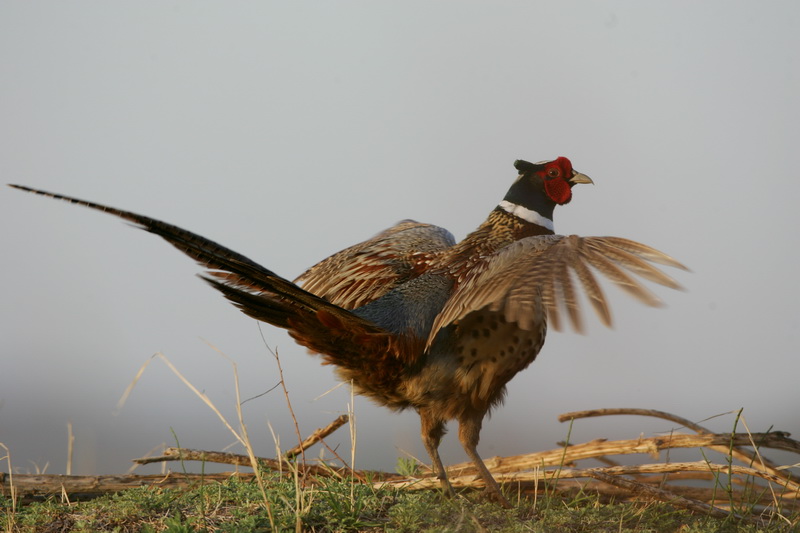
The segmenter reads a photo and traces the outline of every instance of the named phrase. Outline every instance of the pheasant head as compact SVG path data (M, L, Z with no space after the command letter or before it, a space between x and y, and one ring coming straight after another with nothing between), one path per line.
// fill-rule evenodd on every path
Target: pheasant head
M519 171L519 175L499 205L500 208L528 222L543 226L553 231L553 211L555 206L568 203L572 197L571 189L577 183L593 183L589 177L574 170L569 159L561 157L554 160L532 163L522 160L515 161L514 166Z

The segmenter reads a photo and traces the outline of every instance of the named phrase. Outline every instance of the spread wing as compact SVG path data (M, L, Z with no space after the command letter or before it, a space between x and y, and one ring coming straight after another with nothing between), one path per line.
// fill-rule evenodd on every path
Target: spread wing
M451 233L443 228L410 220L404 220L370 239L338 252L310 268L296 279L294 283L301 283L304 289L323 298L345 309L355 309L379 298L398 286L421 274L427 267L427 262L436 254L452 246L456 242Z
M518 241L486 257L465 275L433 325L428 341L429 347L440 329L463 318L472 312L489 306L491 311L502 312L507 321L516 323L523 329L530 330L536 321L535 310L539 300L547 311L549 323L557 330L561 328L561 313L565 310L573 326L579 333L584 329L577 292L582 289L603 323L611 327L611 315L606 298L594 274L597 271L646 305L659 306L661 301L638 281L634 275L674 289L681 288L676 281L651 264L655 263L686 270L685 266L666 254L635 241L614 237L588 237L551 235L529 237Z

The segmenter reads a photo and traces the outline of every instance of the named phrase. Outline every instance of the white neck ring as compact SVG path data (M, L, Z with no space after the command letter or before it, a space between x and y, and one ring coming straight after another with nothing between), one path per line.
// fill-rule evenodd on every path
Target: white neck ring
M524 207L505 200L503 200L498 204L503 210L528 222L542 226L554 232L554 225L552 220L544 216L533 210L528 209Z

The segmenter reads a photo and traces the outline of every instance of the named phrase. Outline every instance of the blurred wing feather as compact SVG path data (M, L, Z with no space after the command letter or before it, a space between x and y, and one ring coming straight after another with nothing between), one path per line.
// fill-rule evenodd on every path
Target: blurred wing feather
M579 280L581 281L584 291L596 313L605 326L611 326L611 316L609 308L603 292L593 273L584 261L576 261L570 264L574 269ZM583 331L581 327L573 322L577 331ZM576 308L580 305L575 302Z
M670 256L656 249L644 244L624 238L616 237L589 237L584 239L591 243L602 243L608 247L616 248L633 254L651 262L680 269L686 271L690 270L688 268Z
M561 304L566 310L567 315L577 332L583 332L583 326L582 319L576 294L572 283L572 279L569 267L572 266L562 258L557 258L561 260L553 261L553 267L555 275L552 282L556 285L556 293L560 295Z
M552 235L529 237L516 242L484 258L467 273L435 321L428 339L429 346L440 329L458 321L473 312L489 306L491 310L504 313L506 320L517 323L523 330L532 328L537 319L535 315L540 305L546 309L550 325L557 330L562 327L561 312L565 312L575 330L581 332L583 328L578 292L583 292L603 324L610 327L612 319L607 299L595 275L598 272L644 304L651 306L660 305L660 300L631 274L670 288L680 289L679 283L649 263L656 263L687 270L685 266L658 250L631 240L612 237L587 237Z
M638 283L629 275L607 257L591 248L587 247L584 254L585 258L593 267L627 293L636 298L646 305L653 306L657 306L661 304L661 300L650 291Z

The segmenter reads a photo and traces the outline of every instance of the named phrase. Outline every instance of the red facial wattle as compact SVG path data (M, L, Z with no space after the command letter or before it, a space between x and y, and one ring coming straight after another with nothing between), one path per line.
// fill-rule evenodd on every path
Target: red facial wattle
M548 196L557 204L562 205L568 203L571 199L571 189L568 183L562 178L555 178L549 179L545 178L545 190Z
M562 205L568 203L572 197L570 184L568 180L572 175L572 166L570 161L564 157L560 157L545 167L543 178L545 190L550 199L557 204Z

